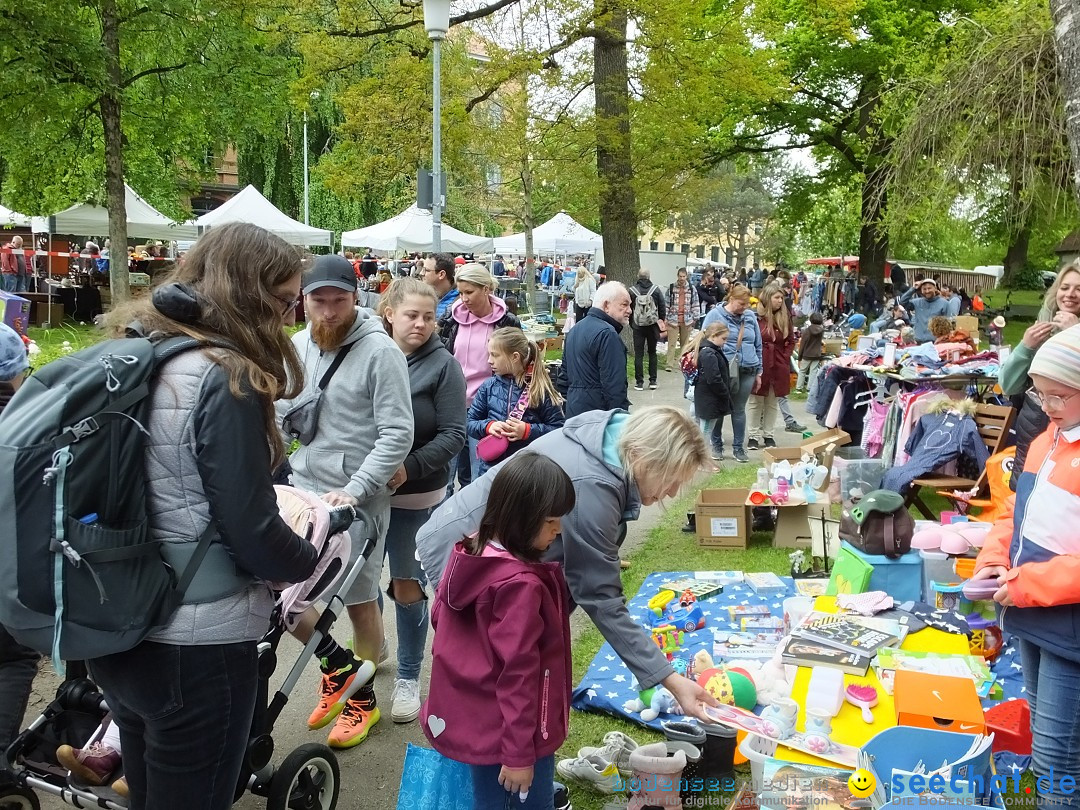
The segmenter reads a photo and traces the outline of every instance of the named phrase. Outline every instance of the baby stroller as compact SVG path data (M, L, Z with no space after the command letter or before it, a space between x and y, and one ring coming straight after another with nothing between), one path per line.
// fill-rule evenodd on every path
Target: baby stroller
M273 728L310 658L344 607L343 597L374 550L375 542L365 525L363 548L355 564L345 570L351 549L347 529L359 517L351 506L331 508L314 495L290 487L276 487L282 517L319 549L319 563L309 580L284 588L277 599L269 630L258 644L258 677L256 706L245 757L234 801L248 791L266 798L268 810L335 810L340 787L339 767L333 750L321 743L307 743L290 752L276 768L271 761L274 753ZM39 810L38 792L50 794L75 807L126 808L125 800L109 788L79 784L56 759L55 752L61 743L81 748L100 725L109 708L81 662L68 665L68 674L52 702L10 745L5 753L15 779L0 788L0 810ZM307 607L321 597L327 599L314 632L271 699L269 682L277 666L277 645ZM363 682L373 677L375 666L366 660L357 677Z

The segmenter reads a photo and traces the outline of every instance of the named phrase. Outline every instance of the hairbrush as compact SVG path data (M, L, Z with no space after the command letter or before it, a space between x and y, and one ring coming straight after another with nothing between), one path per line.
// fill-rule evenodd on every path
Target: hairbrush
M845 699L852 705L862 709L862 719L869 724L875 722L871 709L878 701L878 695L877 690L873 685L849 684L845 690Z

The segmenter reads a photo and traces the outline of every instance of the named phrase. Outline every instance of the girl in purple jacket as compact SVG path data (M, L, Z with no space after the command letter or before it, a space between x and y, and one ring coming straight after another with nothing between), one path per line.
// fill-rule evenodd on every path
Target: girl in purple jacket
M539 561L561 530L561 517L574 508L575 496L571 480L554 461L526 450L508 461L495 477L477 535L457 543L438 587L431 616L434 633L430 693L421 713L422 729L434 748L445 756L471 766L476 809L505 806L509 793L518 795L512 805L523 810L550 810L553 804L554 754L567 737L571 674L567 587L559 564Z

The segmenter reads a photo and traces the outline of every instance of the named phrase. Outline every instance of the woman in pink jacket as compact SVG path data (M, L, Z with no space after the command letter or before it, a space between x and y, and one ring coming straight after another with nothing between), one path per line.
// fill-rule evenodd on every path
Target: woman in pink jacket
M575 496L571 480L557 464L546 457L524 450L505 463L496 475L478 533L456 545L438 588L431 616L434 633L431 687L421 714L422 727L433 747L445 756L471 766L476 809L506 806L509 793L518 794L512 806L528 810L550 810L553 804L554 754L567 737L571 674L567 587L559 564L539 561L561 530L561 517L574 508Z

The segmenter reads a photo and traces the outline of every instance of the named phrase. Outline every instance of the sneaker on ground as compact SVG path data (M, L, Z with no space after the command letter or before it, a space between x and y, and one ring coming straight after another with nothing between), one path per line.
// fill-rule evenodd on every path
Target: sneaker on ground
M308 727L313 730L325 727L340 714L346 701L370 680L374 672L374 666L369 662L360 660L354 657L348 665L331 673L321 673L318 704L308 719Z
M106 784L119 768L121 763L121 754L114 749L99 742L95 742L86 748L76 749L69 745L60 745L56 752L57 761L81 782L91 785L98 786Z
M764 448L774 448L777 446L775 440L770 437L764 439Z
M355 697L347 700L328 737L327 743L331 748L340 749L350 748L360 744L368 737L370 731L381 719L380 711L377 706L373 687L368 685L358 691Z
M735 450L733 453L733 457L736 462L741 463L748 463L749 460L747 455L744 451L740 450Z
M597 756L593 756L559 760L556 765L556 773L564 780L572 780L586 784L602 794L611 795L615 793L616 782L622 782L617 766Z
M747 450L759 450L759 444L758 440L754 438L747 439L746 446L745 446Z
M658 386L656 382L651 382L649 385L649 389L652 390L656 390Z
M724 457L723 452L713 451L711 455L712 460L717 461L724 461Z
M612 731L605 734L603 738L603 745L599 747L583 747L578 750L578 756L582 758L597 756L608 762L614 763L620 772L625 776L633 775L629 760L630 754L638 747L638 743L624 733L617 731Z
M802 433L806 430L806 426L803 425L796 422L789 424L785 427L786 432L798 433Z
M403 679L395 679L392 695L391 718L394 723L408 723L414 721L418 716L421 706L419 680Z
M572 806L569 795L569 792L566 786L559 782L553 782L554 790L554 810L572 810Z
M640 391L644 390L644 385L640 383L636 383L634 387L636 391Z

